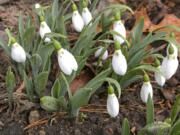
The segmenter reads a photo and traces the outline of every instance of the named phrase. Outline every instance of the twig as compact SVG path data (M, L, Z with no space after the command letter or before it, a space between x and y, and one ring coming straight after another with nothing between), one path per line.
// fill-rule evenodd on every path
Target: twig
M24 81L23 81L20 86L16 91L16 93L22 93L22 91L25 87Z

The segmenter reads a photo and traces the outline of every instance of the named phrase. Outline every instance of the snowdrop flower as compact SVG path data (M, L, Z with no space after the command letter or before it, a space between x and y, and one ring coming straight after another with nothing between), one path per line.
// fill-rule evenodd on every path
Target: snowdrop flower
M120 18L120 14L118 11L115 15L115 20L113 24L113 31L117 32L118 33L124 37L125 39L126 37L126 30L124 25L121 21ZM124 42L124 38L123 40L120 36L117 35L114 35L114 40L116 40L120 43L118 44L122 44Z
M63 48L62 47L60 43L58 41L54 40L52 41L54 41L54 45L58 53L58 62L59 66L62 71L63 72L67 75L72 75L70 74L74 71L77 71L78 67L78 65L75 58L74 57L69 51Z
M86 3L87 2L83 1L83 5L81 6L83 6L82 17L85 25L88 25L91 20L92 20L92 16L91 13L87 7Z
M176 56L175 56L176 54L174 52L174 47L173 49L172 44L169 48L169 55L168 55L163 59L162 66L162 71L165 76L166 79L170 79L175 73L178 67L179 63L179 62Z
M79 32L81 32L84 26L84 22L80 14L79 13L75 4L74 3L72 8L73 8L72 22L76 31Z
M116 117L118 115L119 111L119 103L117 98L115 94L114 95L114 90L112 86L109 86L108 91L107 106L107 111L111 117Z
M115 73L119 75L125 75L127 68L127 62L125 57L122 53L120 47L120 45L116 40L115 45L115 50L112 60L112 66Z
M38 9L42 6L38 3L36 3L35 6L36 9Z
M26 60L26 54L23 48L17 43L15 39L11 37L10 41L11 39L11 46L12 44L11 51L11 58L15 61L20 63L24 63Z
M49 27L46 22L45 23L44 17L40 16L40 22L41 20L40 27L40 35L42 39L44 38L45 34L50 33L51 33L51 31ZM45 38L45 42L49 42L52 40L49 38Z
M155 79L158 85L163 86L164 85L166 80L164 76L156 72L155 73ZM162 68L160 64L160 61L157 59L155 59L155 65L157 69L161 72L162 72Z
M102 52L104 48L105 47L100 47L95 53L95 57L99 57ZM102 56L102 60L106 60L108 57L108 51L106 49L104 53Z
M140 96L143 102L146 103L147 103L149 93L152 99L153 97L153 90L151 84L149 80L149 77L146 73L144 76L144 83L143 84L140 92Z

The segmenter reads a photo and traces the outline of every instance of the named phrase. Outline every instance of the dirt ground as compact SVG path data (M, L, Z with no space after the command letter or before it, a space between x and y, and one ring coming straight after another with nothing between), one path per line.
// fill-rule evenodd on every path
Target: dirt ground
M120 110L119 115L115 118L110 118L106 111L107 86L102 86L99 90L91 99L88 105L82 108L81 109L81 114L86 114L86 117L80 117L76 120L67 116L62 112L56 115L55 113L49 113L41 109L38 101L34 103L30 102L24 93L14 93L14 103L12 107L8 105L7 94L5 88L5 77L8 65L11 65L5 53L4 53L0 47L0 135L73 135L121 135L122 120L126 118L128 119L131 127L131 133L135 134L146 125L146 120L145 119L146 115L145 111L146 107L142 102L139 95L142 81L137 82L122 91L122 94L120 100ZM180 93L180 65L176 74L176 75L166 83L164 87L160 88L154 81L151 82L153 86L154 94L155 120L162 121L169 117L171 108L178 93ZM167 14L172 14L179 19L180 17L180 2L175 0L130 0L126 0L126 4L131 7L135 11L141 11L142 6L146 8L148 16L153 25L157 25L164 19ZM31 9L37 1L33 0L16 0L0 5L0 37L7 38L3 30L8 27L11 27L16 34L18 22L18 15L20 10L23 11L25 18L30 13ZM131 31L136 21L136 16L125 13L122 18L125 22L126 29ZM52 1L49 0L45 1L43 0L39 0L40 4L46 5ZM49 80L47 89L51 87L53 82ZM106 3L115 3L118 1L107 0ZM17 88L20 86L21 82L19 79ZM124 0L120 0L121 3L124 3ZM50 119L53 115L57 116ZM154 78L152 74L150 78ZM32 125L31 122L35 122ZM88 66L87 71L89 72Z

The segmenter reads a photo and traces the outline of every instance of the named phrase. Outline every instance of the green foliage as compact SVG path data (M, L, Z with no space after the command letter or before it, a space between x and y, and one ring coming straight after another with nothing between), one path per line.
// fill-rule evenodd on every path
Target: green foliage
M149 93L148 97L148 101L146 107L146 124L150 124L154 123L154 105L151 97Z
M6 76L6 89L8 93L8 99L11 104L13 100L13 93L14 89L16 86L15 77L12 71L11 72L11 67L8 67L8 70Z
M172 109L171 116L171 123L172 125L175 121L180 111L180 95L178 95L176 100Z
M126 118L123 120L122 129L122 133L120 134L125 135L130 135L130 126L128 120Z

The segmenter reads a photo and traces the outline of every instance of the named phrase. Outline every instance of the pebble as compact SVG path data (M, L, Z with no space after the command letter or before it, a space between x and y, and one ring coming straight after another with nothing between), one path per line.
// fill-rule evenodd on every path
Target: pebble
M32 123L38 120L39 120L40 116L39 112L36 110L34 110L30 112L29 116L28 120L29 118L29 123Z
M39 135L46 135L45 131L44 130L40 130L39 133Z
M81 133L79 129L76 129L74 133L74 135L80 135Z

